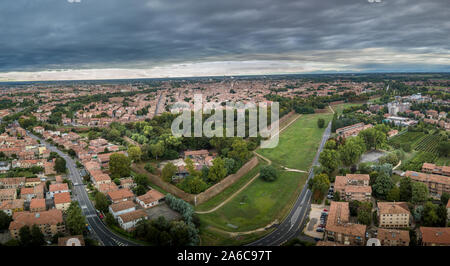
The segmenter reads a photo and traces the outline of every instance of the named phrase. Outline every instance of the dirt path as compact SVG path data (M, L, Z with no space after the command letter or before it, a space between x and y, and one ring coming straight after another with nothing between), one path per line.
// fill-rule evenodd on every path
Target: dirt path
M209 229L220 232L226 234L227 234L232 237L241 236L239 235L253 234L251 233L261 232L266 230L275 224L279 223L278 222L278 219L277 219L272 222L264 227L249 231L239 232L231 232L223 230L213 226L209 226Z
M331 105L328 105L329 109L332 111L333 115L335 112L332 108Z
M197 214L205 214L210 213L215 211L227 203L240 193L242 191L255 180L259 177L259 173L258 173L242 187L237 191L234 193L224 201L212 209L205 211L196 211Z

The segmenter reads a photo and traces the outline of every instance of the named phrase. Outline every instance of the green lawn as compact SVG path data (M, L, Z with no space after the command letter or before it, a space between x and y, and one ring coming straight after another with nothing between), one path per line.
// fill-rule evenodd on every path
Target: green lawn
M198 214L203 224L212 225L226 231L248 231L260 228L265 226L277 219L281 221L291 208L292 204L297 197L306 182L307 174L292 172L280 171L280 175L276 181L272 182L266 182L259 178L256 180L229 202L214 212L206 214ZM237 228L230 227L228 224L237 226Z
M315 156L325 128L318 128L317 123L318 118L323 118L326 122L326 126L332 117L332 113L328 113L326 114L315 114L303 115L288 128L279 136L279 142L278 146L272 149L258 149L257 152L273 161L275 163L291 168L303 170L307 171L310 167Z
M252 242L262 237L269 232L274 230L270 230L262 232L258 232L250 234L237 236L233 237L227 234L213 229L207 226L202 226L200 229L200 237L201 241L200 246L235 246L244 245Z
M196 206L195 209L198 211L204 211L209 210L213 208L218 205L229 197L233 194L253 178L259 171L262 165L266 164L266 162L262 160L260 160L259 164L255 167L233 184L229 187L214 197L209 200L208 201Z
M331 106L334 111L339 114L342 114L343 110L350 107L356 106L360 106L363 104L359 103L346 103L342 104L336 105Z

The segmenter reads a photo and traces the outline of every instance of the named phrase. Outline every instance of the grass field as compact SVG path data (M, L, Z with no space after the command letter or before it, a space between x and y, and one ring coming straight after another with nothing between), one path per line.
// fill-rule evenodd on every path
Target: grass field
M256 175L259 171L262 165L266 164L266 162L262 160L260 160L259 164L242 177L232 185L211 199L195 207L196 211L204 211L209 210L215 207L225 200L233 194L243 186Z
M343 110L350 107L356 106L360 106L363 104L359 103L343 103L345 104L333 105L332 107L335 112L339 114L342 114Z
M450 166L450 157L441 157L436 160L436 165L443 166Z
M256 152L270 159L275 163L291 168L303 170L307 171L310 167L316 153L325 128L318 128L317 124L317 120L321 118L325 119L325 127L332 118L332 113L328 113L324 114L317 114L303 115L293 123L290 127L283 131L279 138L279 143L277 147L272 149L260 149Z
M259 178L251 184L229 202L214 212L206 214L199 214L202 224L212 225L220 229L231 232L248 231L260 228L265 226L277 219L281 220L287 214L290 209L291 203L293 203L306 181L306 174L293 172L280 171L280 175L276 181L272 182L267 182ZM228 226L230 225L235 226L235 228Z

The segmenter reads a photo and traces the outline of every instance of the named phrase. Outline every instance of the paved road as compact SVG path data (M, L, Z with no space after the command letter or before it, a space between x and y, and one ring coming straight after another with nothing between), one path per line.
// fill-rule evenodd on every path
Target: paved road
M69 173L69 177L73 184L72 193L72 197L78 201L89 225L93 232L102 243L106 246L138 246L134 243L121 237L110 231L97 215L96 210L89 198L81 177L79 168L78 170L75 162L72 158L55 147L46 142L42 139L34 135L27 131L28 136L41 141L41 144L45 144L48 149L57 153L66 160Z
M278 225L276 229L271 233L260 239L248 245L253 246L278 246L291 239L299 235L299 234L303 229L306 215L309 213L311 202L311 196L312 192L307 188L307 182L314 177L313 167L311 167L307 181L300 194L291 211L282 223ZM331 134L331 121L327 127L323 135L323 137L313 162L313 166L319 165L318 160L319 155Z

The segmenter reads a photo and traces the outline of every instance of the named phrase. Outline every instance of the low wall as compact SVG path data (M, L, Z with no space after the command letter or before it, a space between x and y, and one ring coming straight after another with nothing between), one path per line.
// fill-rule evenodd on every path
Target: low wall
M135 165L133 168L136 172L147 175L152 183L175 196L180 198L192 204L200 204L207 201L221 192L227 188L246 174L258 164L258 157L254 157L245 164L234 174L229 175L222 180L218 183L212 186L203 192L196 195L187 193L175 186L164 181L158 176L148 173L143 167L143 165Z
M258 164L258 159L257 157L253 157L252 159L245 164L234 174L229 175L218 183L212 186L203 192L197 195L196 196L196 200L195 204L200 204L207 201L221 192L230 186L245 175L246 174Z

